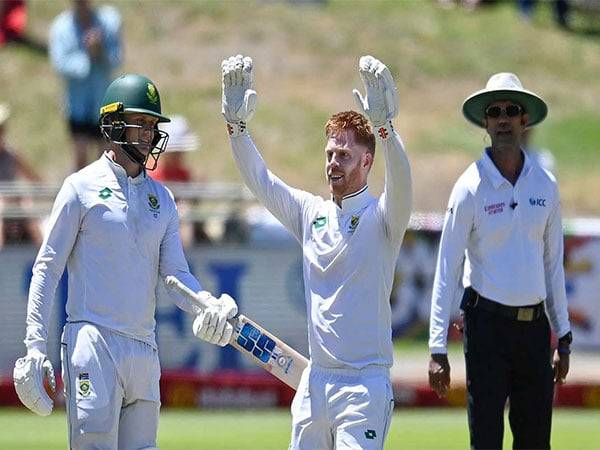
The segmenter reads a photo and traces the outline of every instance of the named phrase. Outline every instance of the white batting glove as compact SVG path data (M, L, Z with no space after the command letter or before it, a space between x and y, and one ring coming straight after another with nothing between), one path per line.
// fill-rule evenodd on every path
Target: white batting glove
M365 87L366 94L364 98L358 90L354 89L353 92L359 112L362 112L371 122L374 127L381 127L398 115L399 107L399 102L397 90L390 72L386 65L377 59L369 55L360 57L359 64L359 73Z
M238 308L233 298L227 294L223 294L219 299L212 297L206 301L209 305L196 317L193 323L193 332L195 336L210 343L222 346L228 345L233 333L233 327L228 321L236 316L238 312Z
M44 387L44 380L47 376L52 391L54 392L56 388L56 384L54 372L52 365L45 355L38 350L29 350L26 356L21 358L17 359L13 372L13 378L15 389L20 400L26 407L35 413L42 416L47 416L52 412L53 406L53 402L47 393Z
M253 83L253 69L252 58L240 55L230 57L222 61L222 113L228 125L228 131L230 135L236 135L245 131L245 125L253 116L255 112L257 99L257 93L252 89Z

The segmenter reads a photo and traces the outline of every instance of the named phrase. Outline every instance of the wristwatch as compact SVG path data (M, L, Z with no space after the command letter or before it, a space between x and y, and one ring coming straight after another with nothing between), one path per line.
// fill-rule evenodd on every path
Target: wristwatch
M561 346L569 346L572 342L573 339L571 330L567 333L563 336L559 338L558 343Z

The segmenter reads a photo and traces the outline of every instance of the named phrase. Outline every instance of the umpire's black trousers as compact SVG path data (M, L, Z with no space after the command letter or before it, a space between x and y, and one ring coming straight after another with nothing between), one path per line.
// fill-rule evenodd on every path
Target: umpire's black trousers
M550 450L550 439L553 393L553 371L551 363L550 330L547 318L542 309L540 316L530 321L517 320L484 308L473 299L477 292L467 288L461 307L465 313L464 344L467 380L468 412L471 448L475 450L493 450L502 449L504 425L504 406L509 398L509 421L513 436L513 449L526 450Z

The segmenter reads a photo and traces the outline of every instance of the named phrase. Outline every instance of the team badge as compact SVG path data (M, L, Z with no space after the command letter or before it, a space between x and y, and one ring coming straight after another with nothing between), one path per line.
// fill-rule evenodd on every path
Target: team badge
M99 191L99 197L104 200L108 199L112 194L112 190L110 188L106 187Z
M155 211L159 210L160 206L158 199L155 195L151 194L148 194L148 204L150 208L154 211Z
M158 103L159 99L158 93L155 86L151 83L147 83L147 92L146 94L149 101L154 104Z
M317 217L312 223L312 224L316 230L317 229L321 228L326 225L327 221L327 217L323 216L319 216L321 217Z
M358 226L360 218L359 216L354 216L354 214L351 218L349 232L352 233L355 231Z
M79 395L83 397L87 397L90 395L91 391L91 385L89 377L89 373L80 373L78 379L78 391Z

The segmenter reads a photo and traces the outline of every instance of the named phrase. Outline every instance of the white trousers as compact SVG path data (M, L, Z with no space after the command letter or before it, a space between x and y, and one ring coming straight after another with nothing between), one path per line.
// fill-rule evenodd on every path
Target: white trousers
M382 450L388 430L394 405L389 369L383 367L371 366L361 370L327 369L310 364L303 374L296 394L292 403L292 435L289 450L342 450L351 449Z
M157 351L149 345L86 322L65 324L61 344L62 374L64 383L69 431L69 448L75 450L138 450L155 448L160 404L160 394L159 389L160 369Z

